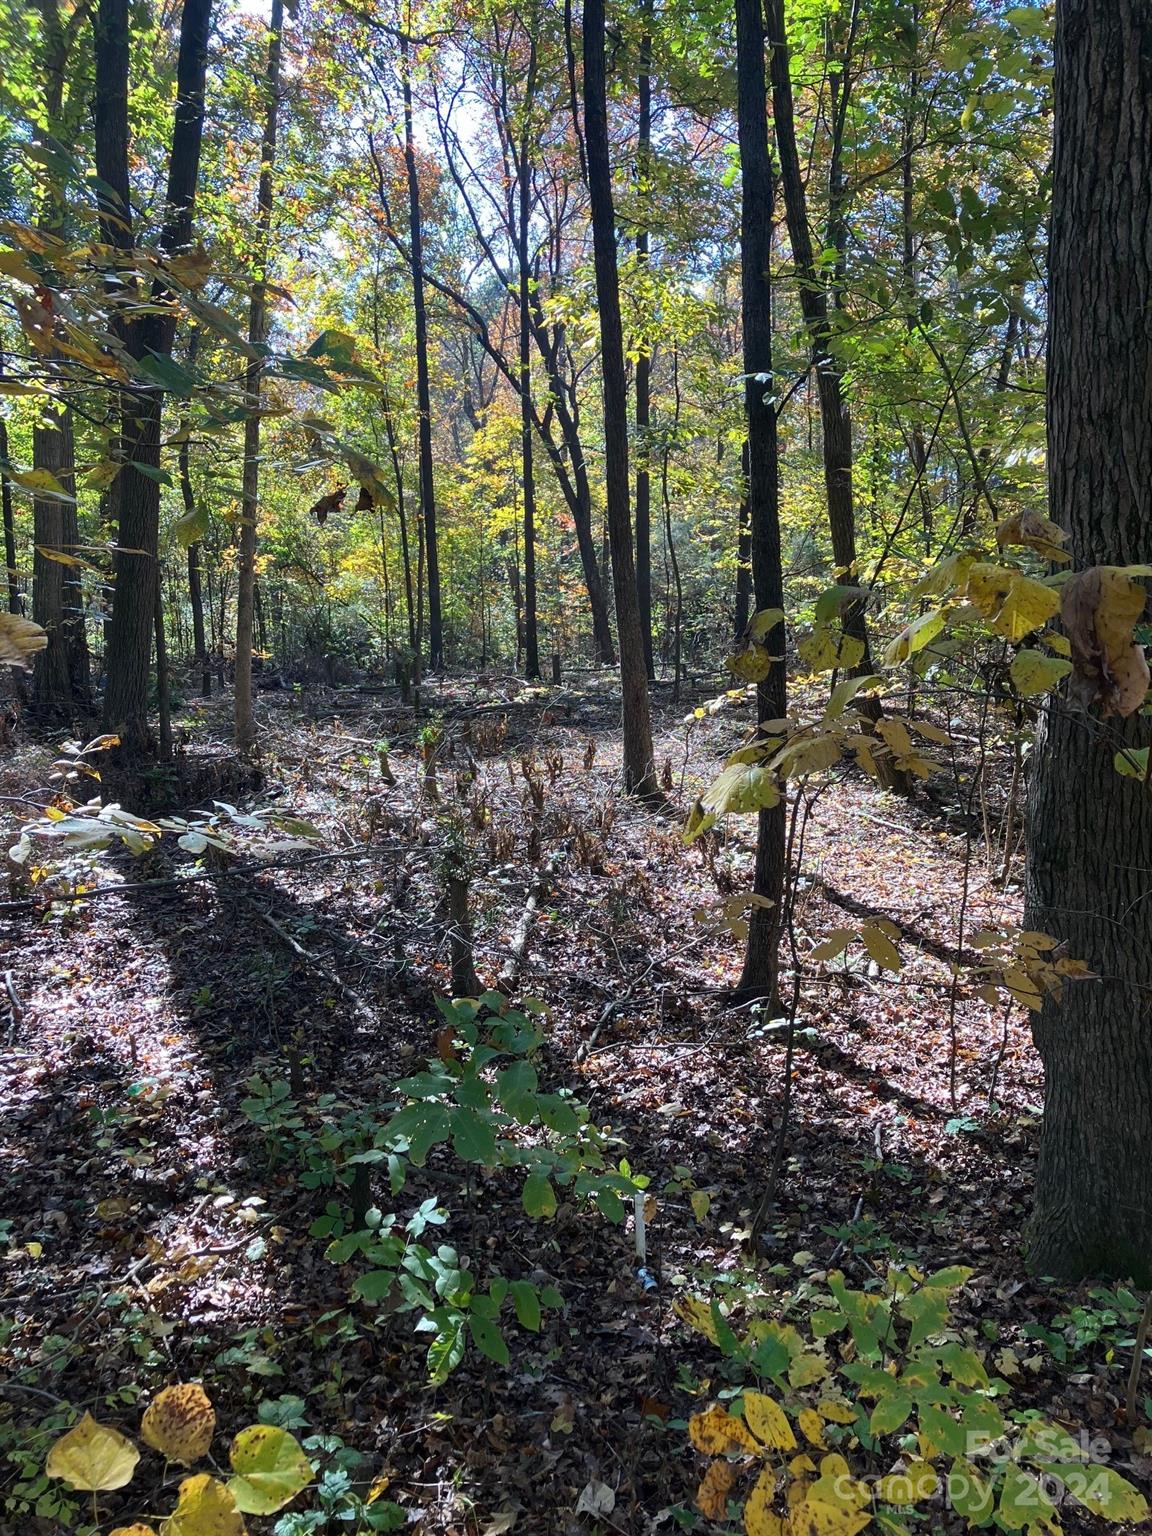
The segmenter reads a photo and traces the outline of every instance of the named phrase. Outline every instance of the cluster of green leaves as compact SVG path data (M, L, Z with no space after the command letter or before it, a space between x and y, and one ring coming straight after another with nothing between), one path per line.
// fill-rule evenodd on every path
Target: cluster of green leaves
M554 1217L563 1190L615 1222L623 1222L626 1205L648 1183L622 1160L612 1164L613 1136L593 1123L588 1110L567 1091L542 1088L536 1061L542 1042L543 1005L531 999L516 1011L500 993L488 992L476 999L437 1000L445 1023L426 1069L394 1085L401 1102L368 1110L342 1108L331 1094L320 1097L311 1112L295 1100L286 1084L255 1077L241 1108L264 1130L274 1157L289 1157L303 1168L299 1181L309 1188L334 1187L348 1192L367 1169L385 1171L393 1198L405 1188L411 1168L423 1168L434 1148L448 1143L457 1162L487 1171L508 1170L522 1175L521 1204L534 1220ZM452 1244L422 1242L429 1229L445 1226L450 1218L436 1194L426 1198L406 1216L371 1205L359 1224L346 1196L330 1201L309 1230L329 1242L325 1254L333 1263L364 1266L351 1287L357 1299L418 1315L417 1331L432 1334L428 1357L432 1380L441 1383L462 1359L468 1340L485 1356L505 1366L510 1356L499 1319L507 1307L522 1327L538 1332L544 1309L562 1305L557 1289L492 1273L483 1285Z
M876 1289L851 1290L835 1270L813 1294L806 1336L791 1324L757 1319L738 1337L718 1303L685 1297L676 1306L681 1317L723 1352L738 1379L752 1376L762 1387L738 1386L729 1394L731 1406L716 1404L691 1418L689 1432L694 1448L714 1458L697 1493L697 1505L709 1519L723 1520L740 1511L728 1497L744 1461L755 1457L755 1478L741 1511L747 1536L854 1536L873 1523L886 1536L909 1536L943 1501L973 1529L988 1527L1035 1536L1059 1532L1062 1492L1109 1521L1143 1521L1150 1512L1143 1494L1101 1460L1108 1442L1087 1442L1030 1410L1013 1409L1011 1384L989 1370L980 1341L968 1336L952 1316L953 1300L972 1272L958 1265L926 1275L911 1267L890 1269Z

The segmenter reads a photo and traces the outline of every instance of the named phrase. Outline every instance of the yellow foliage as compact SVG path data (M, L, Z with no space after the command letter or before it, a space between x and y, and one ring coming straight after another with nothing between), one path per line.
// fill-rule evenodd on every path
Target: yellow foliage
M692 1444L697 1450L706 1454L719 1456L731 1451L757 1453L762 1449L744 1422L736 1418L717 1404L689 1418L689 1436Z
M766 1394L753 1390L744 1392L744 1416L749 1429L765 1445L784 1452L795 1450L797 1443L793 1430L780 1406Z
M198 1474L181 1481L177 1505L173 1513L161 1526L161 1536L245 1536L245 1523L232 1494L225 1485L208 1474Z
M45 1465L46 1475L65 1481L73 1490L98 1492L122 1488L132 1479L140 1454L133 1443L115 1429L98 1423L86 1412L79 1424L58 1439L49 1450Z
M208 1453L215 1427L215 1412L202 1386L196 1383L183 1383L167 1388L160 1392L142 1417L141 1438L148 1445L169 1459L188 1466Z

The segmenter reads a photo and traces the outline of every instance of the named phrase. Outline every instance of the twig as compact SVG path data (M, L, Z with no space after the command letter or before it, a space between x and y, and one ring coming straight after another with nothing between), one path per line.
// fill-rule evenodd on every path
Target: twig
M500 987L507 992L514 986L525 961L529 940L535 925L540 905L547 897L552 885L553 879L564 858L564 850L556 850L549 857L538 873L530 891L518 925L510 943L508 955L500 971L498 980Z
M309 962L321 976L337 989L351 1004L355 1012L375 1029L379 1021L377 1015L370 1005L332 970L325 965L318 955L306 948L267 912L257 909L257 915L270 928L298 955Z
M1126 1403L1126 1414L1127 1422L1130 1427L1134 1424L1136 1413L1136 1400L1145 1347L1152 1319L1152 1289L1147 1297L1136 1335L1133 1359L1128 1381Z

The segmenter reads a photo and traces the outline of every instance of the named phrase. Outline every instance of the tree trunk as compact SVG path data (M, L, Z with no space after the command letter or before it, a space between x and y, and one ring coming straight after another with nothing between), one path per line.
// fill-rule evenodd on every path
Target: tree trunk
M1103 726L1053 699L1034 753L1029 822L1028 926L1058 937L1099 979L1074 981L1034 1019L1033 1035L1045 1066L1045 1115L1029 1256L1034 1271L1071 1279L1102 1273L1152 1286L1152 900L1152 797L1147 783L1119 776L1112 765L1117 745L1147 748L1150 728L1141 714ZM1152 376L1152 11L1139 0L1058 0L1055 52L1053 198L1049 261L1050 331L1048 462L1051 514L1067 530L1074 567L1152 561L1152 422L1148 410L1148 381Z
M69 715L75 705L86 706L88 674L82 595L74 568L63 561L77 559L78 530L75 503L40 495L34 500L35 539L32 618L46 630L49 644L36 661L32 695L34 705L40 713ZM71 412L46 404L33 432L33 463L52 474L70 496L76 494Z
M736 0L738 134L741 169L741 281L751 567L756 610L784 607L779 516L777 415L774 403L771 262L775 186L769 146L764 26L760 0ZM780 915L785 873L785 806L759 810L753 890L770 904L753 906L737 996L777 1002ZM786 670L783 662L773 666L757 690L758 721L762 723L786 715ZM784 656L783 625L776 625L763 640L771 654Z
M737 528L737 562L733 624L735 636L737 640L745 634L751 614L751 542L747 493L748 471L748 451L746 440L742 449L741 466L743 493L738 507Z
M201 565L203 546L200 540L189 543L187 550L187 579L192 620L194 660L200 672L202 697L210 698L212 693L210 668L205 630L203 588ZM195 512L195 498L191 479L188 441L186 436L179 446L178 457L180 485L185 515ZM193 348L189 346L189 363L191 367ZM186 418L183 425L186 430L188 423Z
M151 747L148 725L148 691L157 584L160 484L147 472L159 470L163 392L157 388L122 397L123 466L116 480L119 506L115 588L106 659L105 728L119 735L126 760L147 755ZM96 29L95 141L97 174L106 187L99 191L105 240L127 250L133 241L128 176L128 0L101 0ZM189 245L204 123L204 89L212 0L184 0L177 70L177 98L169 163L165 221L158 243L161 254L174 254ZM130 326L129 346L134 356L170 353L175 327L175 313L152 313Z
M524 676L531 681L540 678L537 606L533 408L531 378L532 327L531 306L532 278L529 251L529 233L532 193L530 153L538 49L534 37L530 37L528 69L523 111L523 122L518 154L517 258L519 270L519 341L524 561Z
M652 626L650 423L652 358L648 337L641 337L635 367L635 418L636 440L635 517L636 576L646 670L649 681L655 678ZM648 196L651 174L651 63L652 41L649 26L653 0L644 0L645 31L641 37L638 78L637 196L642 210ZM641 227L636 234L637 259L642 270L647 265L650 253L650 236L647 227Z
M267 290L279 106L283 19L283 0L272 0L264 87L266 105L257 200L255 240L253 255L254 275L250 296L248 334L249 345L259 353L248 361L246 373L246 416L238 558L234 716L235 743L239 753L250 754L257 744L252 695L253 620L255 604L255 569L259 499L260 413L263 360L260 352L267 335Z
M440 670L444 663L437 523L434 484L427 321L423 263L423 228L413 126L413 112L408 43L406 36L401 45L401 71L404 111L404 157L407 177L417 379L418 437L421 518L427 563L429 665L432 671Z
M16 562L16 550L13 499L10 480L7 474L0 470L0 501L2 508L5 557L7 570L8 611L13 614L22 613L22 606ZM0 416L0 461L8 462L9 450L6 421ZM2 356L0 356L0 373L3 368Z
M583 34L585 131L597 296L600 320L607 514L619 646L622 696L623 780L626 791L641 794L656 793L647 675L633 552L628 463L627 396L608 135L604 0L585 0Z

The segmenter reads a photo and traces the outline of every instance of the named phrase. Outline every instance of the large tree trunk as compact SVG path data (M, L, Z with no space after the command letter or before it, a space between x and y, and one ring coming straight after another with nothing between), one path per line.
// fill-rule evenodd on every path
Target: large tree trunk
M778 496L778 442L773 376L771 257L775 186L769 147L764 27L760 0L736 0L738 130L741 170L741 281L751 567L756 610L784 607ZM770 904L752 907L744 964L737 991L743 997L777 998L780 914L785 872L785 806L760 810L753 889ZM773 666L757 690L758 721L778 719L786 715L786 671L783 661ZM783 625L777 625L763 640L771 655L784 656Z
M625 790L643 795L656 792L648 687L632 539L628 453L627 395L608 137L604 0L585 0L583 34L585 131L597 296L600 320L607 514L619 646L622 696L623 776Z
M75 502L37 496L34 505L35 547L33 573L33 619L47 631L48 645L36 662L32 700L39 712L69 715L74 708L89 708L89 670L83 612L83 596L75 567L63 562L77 559L78 528ZM70 496L76 494L71 412L47 405L33 433L33 459L36 467L50 472Z
M417 374L418 439L421 516L427 560L429 663L432 671L442 669L444 661L437 522L434 483L427 320L423 263L423 229L413 124L413 110L408 43L406 38L401 45L401 74L404 110L404 152L409 202L409 229Z
M122 397L123 464L116 482L119 512L113 612L108 631L104 725L119 735L126 759L147 755L152 748L148 727L148 690L158 576L159 482L147 472L159 470L163 392L157 388ZM126 250L133 243L128 174L128 8L126 0L101 0L96 28L95 142L104 238ZM212 0L184 0L177 70L177 97L168 175L166 220L158 241L161 253L174 254L189 244L204 122L204 91ZM175 312L146 315L130 328L129 346L134 356L170 352L175 330Z
M44 495L34 499L33 617L48 633L48 647L36 664L32 700L41 714L69 716L74 708L90 709L90 677L82 590L77 575L79 567L61 562L75 559L79 536L75 501L65 502ZM40 0L43 43L42 64L46 137L68 143L70 132L64 106L72 28L62 19L58 0ZM33 432L33 468L50 474L75 497L73 424L69 407L48 405ZM39 220L40 228L56 239L65 234L66 208L56 180L49 178Z
M1102 724L1054 700L1035 750L1029 821L1028 926L1053 934L1099 978L1069 983L1060 1004L1048 1001L1032 1028L1045 1068L1045 1117L1029 1256L1034 1271L1070 1278L1102 1273L1152 1285L1152 798L1147 784L1117 775L1112 762L1118 744L1147 747L1150 727L1142 716ZM1049 266L1050 336L1048 459L1052 516L1070 533L1068 547L1076 567L1152 561L1152 424L1147 395L1152 372L1152 12L1142 0L1058 0L1055 63L1055 137Z
M266 110L257 198L253 285L250 293L248 339L256 354L249 361L246 373L246 402L248 414L245 423L243 476L238 556L234 714L235 745L240 753L251 753L257 743L252 694L253 621L255 605L255 570L259 500L260 415L263 358L261 352L267 333L267 290L280 87L283 17L283 0L272 0L265 80Z

